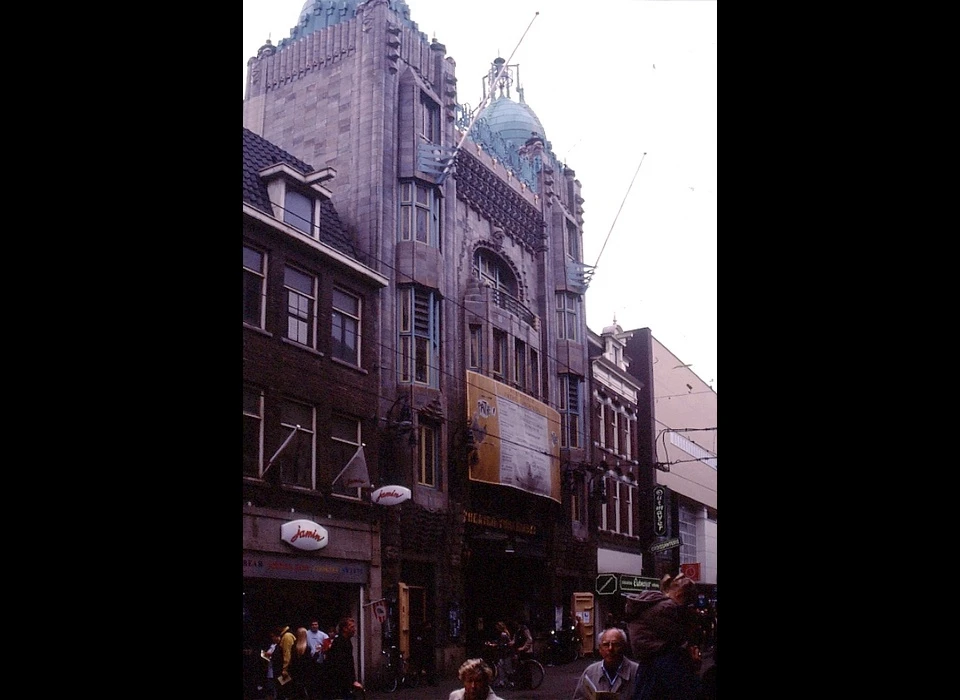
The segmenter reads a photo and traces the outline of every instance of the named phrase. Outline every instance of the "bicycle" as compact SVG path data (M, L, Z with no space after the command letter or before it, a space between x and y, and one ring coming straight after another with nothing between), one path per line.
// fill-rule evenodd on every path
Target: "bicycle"
M491 687L505 688L519 690L534 690L540 687L545 677L545 671L543 665L536 659L531 656L516 661L515 668L511 671L507 671L504 663L508 657L499 658L493 666L494 675Z
M416 688L419 684L419 674L413 674L409 672L408 659L404 658L398 647L392 645L388 648L381 651L381 665L379 671L379 688L385 692L392 693L399 687L404 687Z

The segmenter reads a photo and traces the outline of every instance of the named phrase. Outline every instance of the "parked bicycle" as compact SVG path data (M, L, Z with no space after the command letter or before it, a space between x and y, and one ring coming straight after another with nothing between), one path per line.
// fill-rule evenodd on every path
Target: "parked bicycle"
M494 675L491 687L521 690L536 690L542 683L545 676L544 666L536 659L532 657L515 660L511 670L508 665L508 657L498 659L493 665Z
M379 688L385 692L390 693L396 691L398 687L405 687L416 688L419 684L419 674L409 673L409 661L402 654L397 646L393 645L381 650L381 663L379 671Z

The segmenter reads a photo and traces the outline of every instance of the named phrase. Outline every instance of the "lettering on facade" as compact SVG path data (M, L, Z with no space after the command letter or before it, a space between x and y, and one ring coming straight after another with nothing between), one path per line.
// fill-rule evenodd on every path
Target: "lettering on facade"
M325 539L325 534L321 535L316 529L310 530L304 530L297 526L297 530L290 540L291 544L303 537L310 538L319 543Z
M655 534L659 536L665 535L667 530L666 526L665 511L665 489L661 485L654 488L655 527Z
M501 518L468 511L464 513L464 522L472 524L504 530L530 535L536 535L536 526L517 522Z

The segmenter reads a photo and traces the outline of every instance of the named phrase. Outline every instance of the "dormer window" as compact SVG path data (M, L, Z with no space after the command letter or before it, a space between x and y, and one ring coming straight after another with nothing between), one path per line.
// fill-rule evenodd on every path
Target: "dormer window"
M304 174L285 163L277 163L259 171L260 177L266 182L270 201L274 209L274 216L290 226L313 238L319 238L317 209L324 199L329 200L333 194L323 184L335 177L336 172L332 167Z
M314 215L314 199L288 187L285 194L283 217L284 222L312 236L314 235L313 229Z

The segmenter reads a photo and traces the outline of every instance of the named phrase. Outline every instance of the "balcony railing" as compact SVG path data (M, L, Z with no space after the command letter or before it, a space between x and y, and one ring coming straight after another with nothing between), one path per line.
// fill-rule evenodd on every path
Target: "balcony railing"
M517 316L524 322L531 327L537 329L536 315L529 309L517 298L504 291L490 287L489 290L490 298L495 305Z

